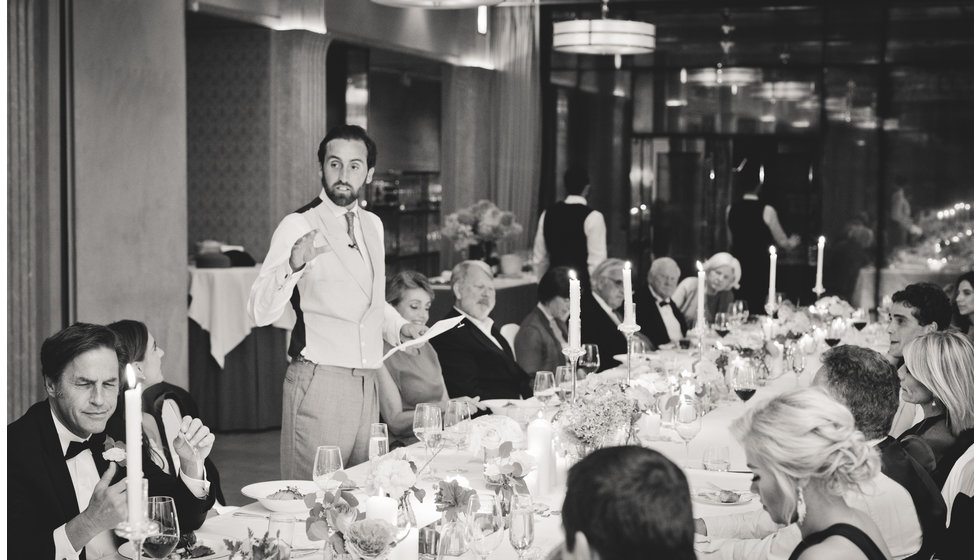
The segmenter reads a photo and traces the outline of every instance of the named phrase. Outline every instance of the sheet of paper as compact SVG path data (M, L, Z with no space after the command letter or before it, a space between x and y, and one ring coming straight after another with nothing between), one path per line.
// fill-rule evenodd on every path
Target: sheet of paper
M432 325L421 337L406 341L390 350L382 357L382 362L386 360L396 352L414 346L421 344L457 326L463 320L463 315L457 316L441 320Z

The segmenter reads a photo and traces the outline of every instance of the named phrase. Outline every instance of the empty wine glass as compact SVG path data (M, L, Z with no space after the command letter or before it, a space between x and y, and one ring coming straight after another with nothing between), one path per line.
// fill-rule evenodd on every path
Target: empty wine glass
M435 452L442 440L443 431L442 416L442 410L436 405L428 403L418 403L416 407L413 419L413 431L417 438L422 441L425 447L427 458L431 461ZM429 471L430 475L434 475L436 471L429 466Z
M501 503L495 494L480 496L475 494L469 498L467 506L467 515L470 526L470 550L484 560L500 545L503 539L504 527Z
M744 322L747 318L748 312L747 314L748 309L745 300L734 300L729 304L728 309L729 321L735 326L736 326Z
M158 532L151 536L146 537L142 545L142 552L152 558L160 559L165 558L172 553L178 543L180 534L179 525L173 498L164 496L156 496L147 498L147 518L158 526Z
M585 375L597 372L600 365L599 349L597 344L583 344L582 346L584 353L579 359L578 364L579 368L584 371Z
M543 407L556 393L556 380L553 372L549 371L536 371L533 388L533 395L540 401Z
M682 395L678 400L673 409L673 415L674 429L685 442L685 461L689 460L689 444L701 430L702 418L700 406L696 399L687 395Z
M469 408L469 404L463 401L449 401L447 404L444 419L444 428L443 437L448 445L454 446L457 450L467 448L469 441L469 426L467 422L472 417ZM456 467L450 471L458 474L464 472L460 461L456 461Z
M533 543L534 539L534 518L535 512L532 499L529 495L514 494L511 500L510 513L510 532L509 537L511 545L518 553L519 560L524 560L525 555Z
M798 343L791 348L791 367L794 372L796 379L796 385L800 386L800 377L806 367L806 354L800 344Z
M341 451L338 446L331 446L319 446L316 453L312 476L315 483L324 491L328 491L337 486L332 482L332 477L335 472L343 469L343 463Z
M382 455L386 454L389 450L388 427L386 423L372 423L370 427L369 444L369 460L373 460Z
M559 398L562 402L570 401L572 396L573 378L573 372L571 366L558 366L555 371L556 393Z

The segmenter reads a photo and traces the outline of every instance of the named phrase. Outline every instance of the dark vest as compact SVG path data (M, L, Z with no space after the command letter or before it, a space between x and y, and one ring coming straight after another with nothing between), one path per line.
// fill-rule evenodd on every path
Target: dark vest
M770 231L763 218L765 205L762 201L741 199L732 203L728 218L728 225L732 235L731 253L742 263L743 271L746 266L745 261L754 262L765 261L768 257L768 248L775 243Z
M301 298L298 286L295 286L291 296L290 301L296 316L296 321L292 331L287 354L293 359L297 358L306 345L305 328L305 322L300 300ZM298 209L293 213L301 214L319 205L323 201L319 196L313 201Z
M566 266L576 269L579 279L583 281L584 285L588 285L588 261L587 240L584 229L584 222L593 209L586 205L560 202L549 208L546 212L543 224L543 235L549 258L549 267Z

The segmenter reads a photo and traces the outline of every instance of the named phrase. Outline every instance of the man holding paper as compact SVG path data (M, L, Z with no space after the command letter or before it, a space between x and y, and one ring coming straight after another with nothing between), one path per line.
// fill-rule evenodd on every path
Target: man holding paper
M372 180L378 149L362 128L345 124L329 131L317 150L322 188L316 200L284 218L274 232L266 258L251 291L248 310L257 325L269 325L279 317L289 302L298 316L289 346L291 361L284 380L282 433L280 442L281 474L284 479L310 478L316 449L320 445L340 446L345 467L367 461L370 424L379 417L376 375L382 361L382 338L396 347L403 339L416 338L425 332L426 326L410 323L385 301L384 234L381 219L357 206L358 191Z

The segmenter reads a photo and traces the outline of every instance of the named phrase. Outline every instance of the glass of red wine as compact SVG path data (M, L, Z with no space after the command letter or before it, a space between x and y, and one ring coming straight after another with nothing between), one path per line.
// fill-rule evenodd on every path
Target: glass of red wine
M853 312L851 317L853 326L860 332L864 329L868 322L868 314L866 310L862 308L858 308Z
M756 393L758 386L755 367L747 362L743 362L735 367L733 379L733 388L736 395L744 402L751 398Z
M729 317L727 313L723 312L718 312L715 316L713 327L720 337L725 337L730 332Z
M148 497L147 508L147 518L158 526L159 530L155 535L146 537L142 546L142 553L151 558L162 559L170 555L178 544L180 532L174 501L171 497L163 496Z
M834 347L840 343L847 326L845 320L839 317L832 321L829 328L825 340L829 347Z

